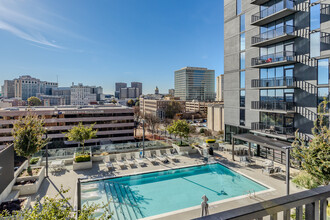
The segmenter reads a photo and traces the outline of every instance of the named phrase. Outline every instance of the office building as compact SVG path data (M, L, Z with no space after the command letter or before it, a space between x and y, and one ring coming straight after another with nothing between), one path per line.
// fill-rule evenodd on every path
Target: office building
M127 83L120 82L116 82L118 83L115 83L115 98L119 99L120 97L120 92L122 88L127 88Z
M59 87L57 88L53 88L52 91L52 95L55 96L59 96L64 98L64 105L71 105L71 88L69 87Z
M135 99L139 97L140 91L139 93L139 88L133 87L130 87L126 88L121 88L120 93L120 99Z
M104 95L102 94L103 90L102 87L88 86L84 86L83 84L79 83L78 85L74 85L74 83L71 87L71 105L82 105L97 104L99 98L97 97L101 97Z
M209 104L207 108L207 128L213 131L217 132L224 131L225 128L224 123L224 105L222 104Z
M225 136L227 141L231 140L232 134L246 133L250 132L262 136L284 140L291 142L294 138L294 132L299 129L298 134L307 140L311 137L311 129L317 114L317 107L324 97L329 98L329 73L330 41L328 28L330 24L330 20L325 18L329 15L329 1L318 1L298 0L254 0L250 1L236 0L224 0L224 72Z
M16 97L15 96L15 81L13 80L4 80L4 85L2 87L2 95L3 97L8 99Z
M43 106L58 106L65 105L66 102L64 97L60 96L50 95L46 95L38 93L36 97L38 97L41 101Z
M172 100L156 99L152 99L148 98L140 97L140 111L142 116L145 117L145 115L152 115L156 116L161 119L164 119L166 116L166 110L167 106L171 104L172 102L176 102L182 105L182 112L176 112L178 113L182 113L184 110L185 101Z
M188 113L198 113L207 114L209 104L224 104L221 102L206 102L194 100L192 101L186 101L185 104L185 111Z
M13 138L11 134L14 122L21 116L25 116L31 112L45 118L45 126L48 131L48 136L54 144L58 147L65 145L69 145L73 146L77 144L66 140L65 134L68 130L77 125L81 122L85 125L95 124L94 128L98 130L97 137L87 141L88 144L101 144L115 142L119 142L134 141L133 131L134 129L134 113L132 108L128 108L123 106L110 105L108 106L92 106L78 107L72 106L50 107L34 107L33 110L29 110L25 107L4 109L0 109L0 148L13 142Z
M188 101L196 100L201 101L215 101L215 70L208 70L207 68L191 67L186 67L179 70L175 71L174 75L175 77L175 96L180 98L181 100Z
M222 74L216 77L216 101L223 101L223 97L224 81L224 74Z
M140 82L131 82L131 87L134 88L138 88L139 89L139 93L138 96L142 95L142 83Z

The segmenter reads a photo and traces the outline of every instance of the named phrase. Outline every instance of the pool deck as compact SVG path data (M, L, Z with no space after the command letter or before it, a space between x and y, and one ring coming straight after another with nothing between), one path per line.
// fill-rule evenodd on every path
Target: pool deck
M62 185L64 189L71 189L65 196L70 198L70 205L75 206L75 198L77 178L81 177L98 178L133 174L181 167L195 165L203 163L203 158L197 154L187 156L180 156L180 162L176 163L172 162L168 164L159 163L158 165L152 165L149 161L146 167L138 166L134 168L120 169L116 164L114 172L108 172L103 162L93 162L93 168L91 169L78 171L73 171L72 165L66 166L66 170L55 174L56 175L49 173L49 178L45 178L37 194L31 196L32 202L36 200L38 197L42 199L45 195L52 197L57 195ZM242 174L247 176L252 179L271 188L271 189L264 192L257 193L256 197L244 195L230 199L211 203L209 210L210 214L260 202L282 196L286 195L285 173L278 174L270 176L262 173L262 165L264 160L254 157L256 160L256 165L248 166L241 166L239 162L235 162L231 161L231 153L215 151L217 161ZM199 206L182 210L174 211L174 212L146 218L144 219L188 219L195 218L200 216L201 210ZM293 193L301 191L292 184L290 184L290 192ZM292 169L290 173L298 172Z

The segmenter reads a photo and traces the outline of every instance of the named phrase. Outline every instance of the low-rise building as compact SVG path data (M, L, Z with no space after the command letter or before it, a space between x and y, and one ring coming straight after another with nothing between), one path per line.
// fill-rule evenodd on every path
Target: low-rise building
M222 104L210 104L208 105L207 118L207 126L210 130L218 132L220 131L224 131L224 105Z
M149 99L140 97L140 110L141 114L143 117L148 114L156 116L160 118L160 119L164 119L166 116L165 112L168 105L169 105L173 102L176 102L182 105L182 109L184 110L184 106L185 102L184 101L174 100L154 99ZM180 112L176 112L178 113L182 113L182 111Z
M103 91L102 87L88 86L84 86L83 84L79 83L78 85L74 85L74 83L71 87L71 105L87 105L97 103L103 95Z
M185 111L188 113L196 113L198 112L203 114L207 114L208 109L208 105L211 104L221 104L221 102L205 102L193 100L194 101L186 102L185 103Z
M11 134L14 122L21 116L23 117L30 113L45 117L45 126L48 131L48 136L54 144L54 146L71 145L76 143L66 141L66 138L64 133L81 122L85 125L95 124L94 128L98 130L97 137L86 142L88 144L101 144L115 142L119 142L134 141L134 113L132 108L122 106L118 106L113 104L114 105L102 106L94 106L80 107L72 106L50 107L36 107L31 110L25 107L4 109L0 109L0 147L9 144L13 142L13 138Z

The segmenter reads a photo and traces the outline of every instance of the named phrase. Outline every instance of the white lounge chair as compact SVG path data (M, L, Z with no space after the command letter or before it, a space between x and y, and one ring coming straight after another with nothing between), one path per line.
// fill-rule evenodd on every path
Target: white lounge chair
M122 168L126 167L126 165L123 159L122 158L121 154L116 154L116 163Z
M178 161L178 155L172 154L170 149L166 149L166 156L173 161Z
M160 150L156 150L156 155L157 159L164 163L168 162L168 161L167 157L161 154Z
M140 156L139 152L136 152L135 155L135 160L141 167L141 165L145 165L146 163L146 162L145 158L140 158Z
M111 171L114 167L113 164L110 160L110 156L106 156L108 157L105 157L103 161L104 161L105 164L107 169L109 170L107 171Z
M125 159L128 165L132 166L130 167L135 166L135 161L132 157L130 153L126 153L125 155Z
M145 153L147 158L152 164L157 163L157 159L156 158L152 156L150 151L148 151Z

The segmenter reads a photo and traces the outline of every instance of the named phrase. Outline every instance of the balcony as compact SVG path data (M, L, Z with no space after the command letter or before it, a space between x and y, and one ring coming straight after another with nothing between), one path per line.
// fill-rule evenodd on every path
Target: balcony
M262 122L252 122L251 125L251 132L265 135L278 138L284 140L286 140L294 138L294 134L295 130L293 127L286 127L274 125L267 124Z
M295 88L296 86L296 81L294 77L285 77L283 78L279 78L261 79L252 79L251 82L251 87L254 88Z
M251 104L251 109L256 110L267 111L267 112L271 111L276 112L291 112L289 113L295 112L295 106L294 102L275 101L252 101Z
M262 47L266 46L280 42L292 39L296 37L294 34L295 30L295 27L290 25L284 25L284 26L276 28L277 29L266 31L268 32L262 33L260 34L252 37L251 41L251 45L255 47Z
M251 4L260 5L264 4L265 3L271 1L269 0L251 0Z
M296 61L295 52L291 51L283 51L285 52L280 52L272 54L265 55L251 59L251 66L255 68L261 68L274 67L279 66L292 64L296 63Z
M252 14L251 20L251 24L261 26L279 19L290 15L295 13L296 12L295 8L296 2L295 0L283 0L253 15Z

